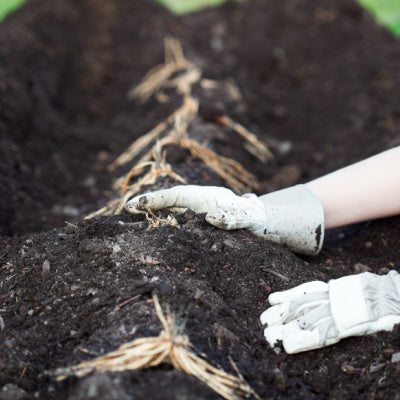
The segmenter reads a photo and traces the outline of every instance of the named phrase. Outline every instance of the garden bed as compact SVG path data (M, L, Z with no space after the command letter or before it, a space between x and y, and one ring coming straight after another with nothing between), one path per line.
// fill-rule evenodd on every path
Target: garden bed
M32 0L0 24L0 280L1 284L0 399L215 399L217 394L197 379L166 364L138 371L94 373L84 378L71 377L59 382L49 372L101 356L136 338L157 336L162 328L151 297L156 293L163 308L169 306L180 321L186 320L185 330L195 351L216 367L237 376L237 369L260 398L312 398L394 398L399 391L400 347L398 327L394 332L347 339L329 348L288 356L281 348L271 349L264 339L258 318L267 305L268 294L314 279L326 280L367 270L381 274L400 267L400 217L376 221L327 232L325 245L319 257L303 258L276 244L254 237L246 231L225 232L208 225L202 216L188 212L176 218L179 226L150 227L145 217L125 214L82 219L116 197L111 184L132 167L107 168L133 141L164 120L181 105L182 97L170 90L141 104L126 96L151 68L164 61L164 40L168 35L180 41L186 58L201 69L203 77L220 82L234 82L241 94L240 102L225 91L206 92L198 85L192 91L199 103L199 111L188 132L217 153L234 159L259 179L258 194L301 183L400 143L400 78L400 42L378 25L355 1L262 1L234 2L179 18L151 1L55 0ZM184 149L169 147L166 161L190 184L225 185L223 178ZM243 139L229 128L218 123L220 115L227 115L257 135L274 152L274 159L263 163L245 149ZM167 176L140 191L171 186L179 182Z

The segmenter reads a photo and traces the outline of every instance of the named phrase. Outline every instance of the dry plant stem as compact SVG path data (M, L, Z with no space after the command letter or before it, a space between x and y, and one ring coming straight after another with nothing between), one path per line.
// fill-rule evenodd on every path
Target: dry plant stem
M146 102L155 92L161 88L171 75L179 71L184 71L188 66L188 62L186 60L176 63L167 64L160 65L155 67L148 72L142 82L136 87L132 90L128 92L128 99L138 99L140 103Z
M209 79L203 78L200 82L201 87L206 90L215 89L222 87L227 91L231 98L235 100L238 103L244 103L243 98L238 87L237 87L232 78L228 78L223 82L221 84L221 82Z
M129 96L144 101L154 94L159 93L162 88L171 87L184 96L182 106L172 113L166 119L144 135L136 140L108 167L112 171L131 161L148 147L152 146L128 173L116 180L112 189L123 192L119 199L111 201L104 207L85 218L90 218L100 215L120 214L128 200L140 190L142 186L153 184L159 176L164 177L169 176L182 183L187 183L184 179L172 170L171 166L163 159L155 157L157 146L160 154L162 148L171 144L188 150L192 156L201 160L221 177L232 190L239 194L257 189L259 185L257 178L246 170L242 165L234 160L219 155L202 144L189 138L188 129L193 120L198 114L199 103L191 94L193 84L199 82L204 89L225 88L236 101L243 102L240 92L232 81L220 82L201 78L202 74L201 70L185 59L180 43L176 40L171 38L165 38L165 62L151 70L134 90L129 92ZM245 148L263 163L273 157L267 146L243 126L233 121L228 117L224 116L219 118L218 122L231 128L246 140ZM151 169L134 184L129 184L132 178L141 175L147 166ZM177 78L171 79L172 74L182 72Z
M152 154L154 161L143 162L135 167L128 173L122 186L122 191L124 194L118 206L114 212L115 215L121 212L128 199L142 186L146 184L153 184L159 176L165 177L169 176L182 183L186 183L185 179L173 171L171 167L166 161L166 151L162 152L162 146L158 140L152 150ZM132 175L138 171L142 171L147 166L151 166L150 171L135 184L130 186L128 192L128 185Z
M170 87L176 88L177 93L185 95L191 93L191 89L194 84L200 80L202 73L201 69L192 66L192 67L179 77L168 82L165 86Z
M242 167L242 165L234 160L221 156L194 140L185 137L179 140L174 137L168 136L160 140L160 145L163 146L171 144L174 144L182 148L189 150L193 157L201 159L204 163L217 173L220 177L224 179L228 186L232 188L235 192L240 193L247 191L251 188L258 188L259 184L257 178Z
M165 315L160 306L157 296L152 296L157 316L162 324L163 329L158 337L140 338L121 346L117 350L97 359L85 362L73 367L60 369L55 371L58 380L63 380L72 375L83 377L94 371L115 371L134 370L156 366L163 362L168 361L177 369L195 376L217 393L227 400L238 400L245 396L252 395L258 399L257 395L241 376L235 377L211 365L194 353L188 337L182 334L182 326L178 326L173 315L169 312Z
M137 99L142 103L148 100L156 92L166 85L170 76L177 72L192 69L193 65L184 57L181 45L176 39L170 38L166 38L164 42L165 46L165 60L164 64L159 65L150 70L143 79L140 84L128 93L128 98Z
M107 205L96 211L86 216L85 219L90 219L98 216L105 215L105 216L110 215L116 215L122 212L124 206L127 202L133 195L137 193L140 188L141 187L148 184L153 184L158 176L148 173L139 180L136 184L132 185L130 190L129 190L122 196L116 199L114 199L107 203Z
M251 189L252 188L258 188L259 184L257 178L242 167L242 165L234 160L221 156L194 140L185 137L181 139L176 139L176 136L169 135L158 141L162 147L168 145L173 144L190 151L193 157L201 159L204 163L217 173L220 177L224 179L228 186L238 193L242 193Z
M139 191L142 186L154 184L156 180L159 176L165 177L166 176L170 176L174 179L184 184L187 182L179 175L172 171L172 170L168 164L167 166L163 168L157 169L157 167L152 166L151 170L137 182L129 187L125 194L120 198L117 206L112 214L116 215L122 212L123 208L129 199L135 194Z
M258 139L256 135L247 130L245 127L226 116L221 116L223 117L219 117L218 122L230 127L241 136L248 142L248 146L246 146L246 149L263 163L273 158L273 154L265 144Z
M144 168L144 167L153 165L153 162L149 161L145 162L143 162L139 164L133 168L131 170L126 176L122 186L122 192L125 193L127 192L127 188L130 180L132 176L137 174L139 170L141 172L142 172Z
M289 278L282 274L271 269L268 269L267 267L266 271L275 276L281 279L286 282L289 282L290 280Z
M177 62L181 61L185 59L182 48L179 41L169 36L164 39L165 55L165 64L167 64L173 62Z
M146 218L149 223L148 231L149 230L153 228L157 228L160 226L166 226L166 225L178 227L179 229L179 225L176 219L176 218L169 214L167 218L163 218L159 217L153 213L150 209L148 209L146 214Z
M190 96L185 96L182 106L167 117L167 119L159 124L147 133L139 138L130 145L108 168L112 171L121 166L129 162L134 158L145 148L153 142L167 129L170 124L174 123L175 120L180 118L192 120L197 113L198 109L198 101ZM154 152L152 148L147 154ZM148 159L142 160L139 162L148 161Z
M159 136L168 126L166 121L163 121L150 131L144 135L140 137L135 141L109 166L109 170L113 171L117 168L127 163L137 156L143 149L159 137Z
M199 158L225 180L229 187L238 193L249 190L249 188L258 188L259 184L257 178L243 168L241 164L234 160L221 156L197 142L188 138L184 138L179 143L180 146L189 150L193 156Z
M98 216L105 215L111 215L113 214L112 210L113 210L117 207L121 200L122 199L118 198L110 201L105 206L98 210L88 215L83 219L87 220Z
M133 178L142 174L144 169L143 165L144 166L148 164L152 163L151 158L152 160L153 148L152 148L147 152L145 154L130 171L126 175L122 176L116 180L113 186L113 189L118 191L122 191L123 193L128 190L128 188L124 189L125 186L129 175L129 180Z
M185 94L190 93L191 87L201 76L201 70L195 67L184 58L182 49L180 44L177 40L170 38L165 38L165 63L154 68L146 75L142 81L136 88L129 92L128 97L137 98L145 101L161 87L164 85L177 87L180 93ZM168 117L166 121L164 121L130 145L128 149L118 157L116 161L109 167L112 171L130 161L161 134L175 118L179 114L192 113L197 114L198 104L194 99L186 97L182 106ZM181 70L186 72L183 76L175 79L167 83L170 76L174 73Z

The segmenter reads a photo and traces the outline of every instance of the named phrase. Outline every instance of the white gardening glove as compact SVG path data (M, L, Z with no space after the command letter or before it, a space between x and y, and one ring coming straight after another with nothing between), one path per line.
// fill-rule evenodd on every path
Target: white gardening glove
M395 324L400 323L400 275L395 271L390 271L387 275L381 276L366 272L361 274L348 276L325 283L318 281L306 283L292 289L274 293L269 296L269 301L272 307L263 312L260 317L261 322L265 327L264 336L272 347L281 339L286 353L295 353L323 347L336 343L342 339L351 336L359 336L373 333L384 330L388 331L392 330Z
M257 236L272 240L287 246L295 252L308 255L316 255L322 247L324 232L324 218L322 206L319 200L310 189L303 185L299 185L258 197L252 193L238 196L228 189L221 187L187 185L189 186L180 186L148 193L134 197L126 204L125 209L132 213L144 212L149 209L154 210L169 208L188 208L197 213L206 213L206 221L219 228L228 230L235 229L247 229Z

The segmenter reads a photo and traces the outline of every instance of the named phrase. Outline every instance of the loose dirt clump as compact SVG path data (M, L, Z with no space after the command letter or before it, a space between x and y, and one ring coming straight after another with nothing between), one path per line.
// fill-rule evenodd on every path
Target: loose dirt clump
M154 296L181 321L194 353L219 370L243 379L260 398L316 399L395 398L399 390L400 330L345 340L329 348L288 356L280 346L272 350L264 340L258 316L266 309L268 294L312 280L325 280L364 271L382 274L400 267L400 216L329 231L320 256L302 259L279 245L257 238L245 231L219 231L205 222L203 215L158 213L151 222L144 216L122 214L83 219L117 198L112 184L127 173L150 150L150 145L129 164L108 168L131 143L162 122L182 105L182 96L169 88L143 103L131 99L128 94L154 66L164 62L164 38L173 37L180 41L186 60L202 70L202 77L210 82L225 82L240 91L241 100L222 85L204 89L198 81L190 90L198 105L198 113L186 130L189 136L219 155L236 161L258 180L258 195L305 181L400 143L400 78L400 42L382 28L352 0L327 1L253 0L241 3L234 2L179 18L151 1L57 0L33 0L0 24L0 399L214 399L219 396L206 384L167 363L134 371L94 372L86 376L57 381L54 371L101 357L138 338L158 337L163 328L154 307ZM186 148L167 145L157 162L166 162L177 175L165 174L139 188L141 192L176 185L180 176L189 184L226 185L219 174ZM263 162L245 148L246 139L236 133L235 122L268 144L275 158ZM134 186L139 175L128 181Z

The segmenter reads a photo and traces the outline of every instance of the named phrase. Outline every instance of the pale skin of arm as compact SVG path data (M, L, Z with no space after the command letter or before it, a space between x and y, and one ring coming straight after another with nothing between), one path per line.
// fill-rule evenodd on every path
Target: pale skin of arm
M374 156L314 180L306 184L318 197L323 204L325 219L325 229L333 228L374 219L387 217L400 214L400 146Z

